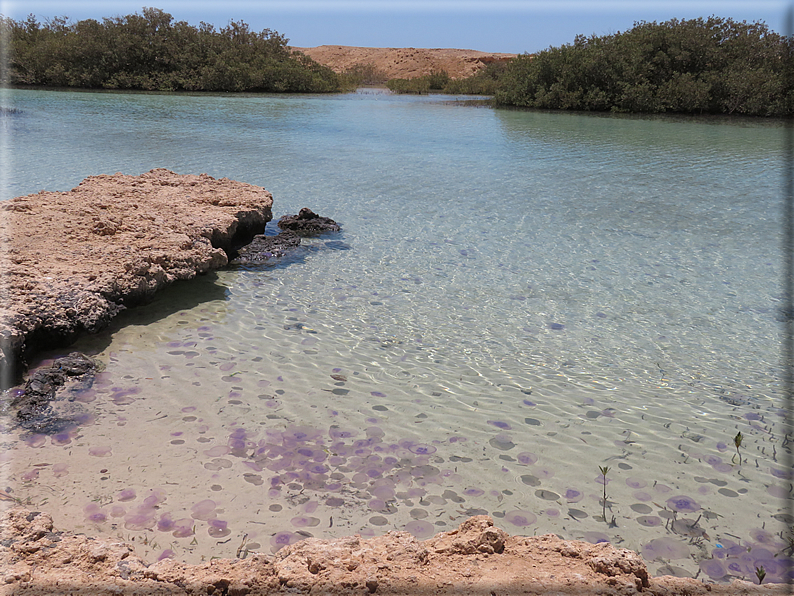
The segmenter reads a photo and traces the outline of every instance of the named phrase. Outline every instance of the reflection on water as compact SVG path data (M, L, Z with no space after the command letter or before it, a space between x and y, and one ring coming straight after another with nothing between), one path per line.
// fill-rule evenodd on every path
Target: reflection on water
M104 334L83 340L78 348L95 354L107 368L77 401L93 421L53 437L6 435L5 483L17 495L53 512L60 527L92 533L146 538L142 553L188 560L235 555L239 546L268 551L308 536L370 535L403 528L422 538L457 526L466 516L485 512L510 533L553 533L639 550L654 572L754 579L755 567L763 564L769 582L787 576L789 470L784 469L785 442L778 365L778 188L781 129L767 124L497 111L450 104L444 98L373 96L294 97L85 94L13 92L24 117L12 122L17 161L26 164L10 184L14 194L71 187L87 174L166 167L185 173L205 172L263 185L274 193L276 216L307 206L342 223L341 234L311 240L304 254L275 266L226 270L171 291Z

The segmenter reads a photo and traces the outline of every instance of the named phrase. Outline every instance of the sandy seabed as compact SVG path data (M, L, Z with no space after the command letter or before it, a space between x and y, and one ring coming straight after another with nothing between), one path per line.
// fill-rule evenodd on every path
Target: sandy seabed
M135 554L136 545L57 530L48 512L31 511L19 505L13 495L2 490L0 497L8 507L0 519L0 562L2 594L266 594L291 593L362 594L706 594L787 594L787 585L758 585L736 580L729 584L708 584L692 578L651 577L640 555L611 545L565 540L553 535L535 537L509 536L485 516L470 517L458 529L421 541L408 532L393 532L366 539L358 535L330 540L309 538L266 554L238 549L236 558L213 559L197 565L182 564L164 552L159 561L147 561ZM6 336L2 365L35 349L35 342L58 337L63 341L106 325L125 305L144 301L162 286L227 264L227 250L243 226L248 236L262 229L271 216L272 196L261 188L207 176L182 176L160 169L137 177L119 175L92 177L69 193L42 193L7 201L3 206L6 252L2 255L6 287L11 298L1 312L0 323Z

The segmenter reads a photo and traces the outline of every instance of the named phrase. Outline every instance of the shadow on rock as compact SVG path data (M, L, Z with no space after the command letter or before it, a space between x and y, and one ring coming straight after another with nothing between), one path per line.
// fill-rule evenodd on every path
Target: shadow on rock
M227 300L228 288L219 283L217 273L213 271L189 280L181 280L173 283L154 295L151 301L144 306L127 309L121 312L104 328L96 333L84 336L81 349L90 354L99 354L112 344L114 333L130 325L147 326L182 311L188 311L207 302ZM45 358L56 358L65 354L67 350L42 351L39 355ZM31 361L31 367L36 367L36 361Z

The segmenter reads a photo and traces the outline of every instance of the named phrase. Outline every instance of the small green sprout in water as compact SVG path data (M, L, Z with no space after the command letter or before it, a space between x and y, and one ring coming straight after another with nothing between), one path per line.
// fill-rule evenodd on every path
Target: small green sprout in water
M762 582L765 577L766 573L764 566L754 568L757 570L755 572L758 579L759 586Z
M607 521L606 512L607 499L606 488L607 483L606 476L609 471L609 467L605 466L599 466L599 469L603 477L603 503L602 501L603 509L603 518L605 522Z
M741 464L740 448L743 440L743 436L741 432L738 432L734 439L734 444L736 448L737 453L733 456L732 461L733 462L738 454L739 457L739 464Z

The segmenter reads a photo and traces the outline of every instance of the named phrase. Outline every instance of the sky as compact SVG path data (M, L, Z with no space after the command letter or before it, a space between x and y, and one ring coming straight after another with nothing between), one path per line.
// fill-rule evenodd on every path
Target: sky
M763 21L774 31L784 33L785 14L793 3L776 0L404 0L20 0L0 0L0 13L18 21L33 13L40 21L56 16L65 16L74 21L140 13L144 6L159 8L171 14L175 20L197 25L202 21L221 27L232 21L245 21L254 30L272 29L288 38L293 46L343 45L377 47L453 48L510 53L536 52L549 47L571 43L576 35L603 35L629 30L636 21L665 21L673 18L686 19L715 15L741 21Z

